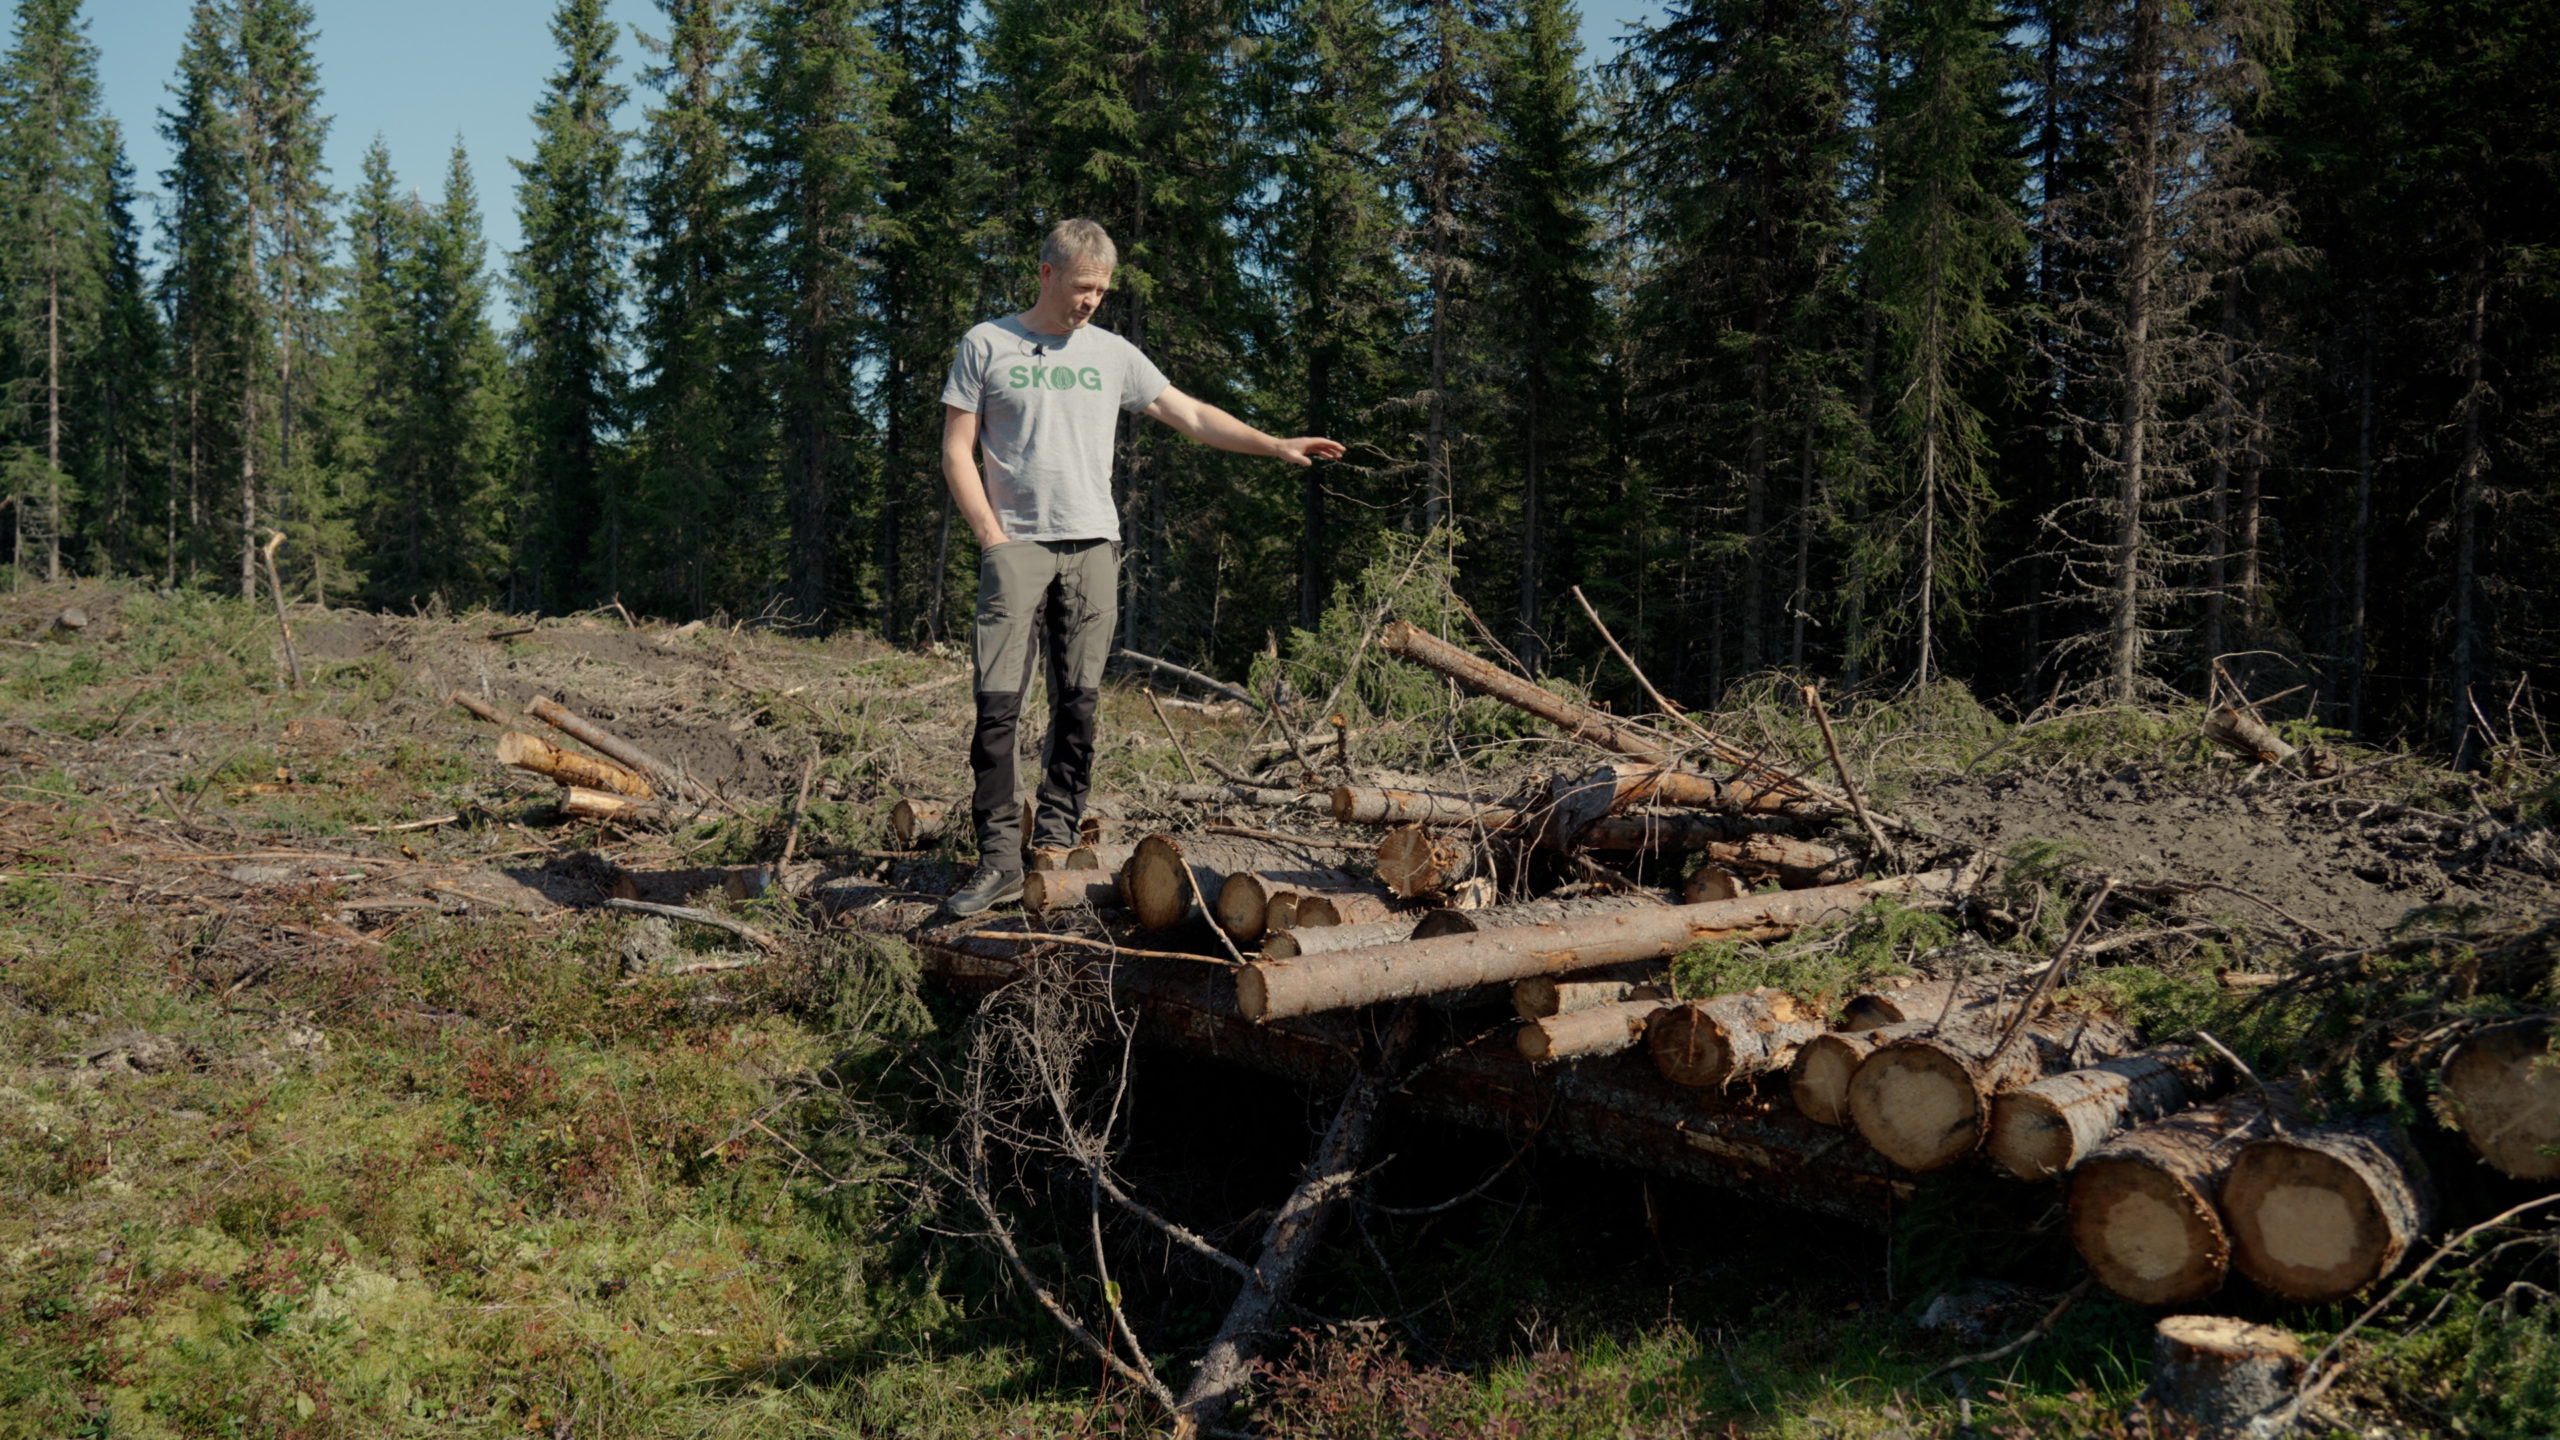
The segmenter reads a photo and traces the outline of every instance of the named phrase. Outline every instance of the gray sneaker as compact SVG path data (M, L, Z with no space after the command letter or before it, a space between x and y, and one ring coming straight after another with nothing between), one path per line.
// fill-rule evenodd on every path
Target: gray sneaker
M1017 868L1009 870L982 863L966 884L946 898L943 907L946 913L961 917L976 915L999 905L1019 901L1023 894L1023 872Z

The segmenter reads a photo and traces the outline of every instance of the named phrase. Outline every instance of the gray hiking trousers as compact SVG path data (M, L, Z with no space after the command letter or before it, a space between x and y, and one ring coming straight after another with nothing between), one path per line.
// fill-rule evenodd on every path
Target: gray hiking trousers
M975 628L976 723L970 753L975 781L972 810L982 864L1020 865L1022 812L1019 794L1018 737L1022 708L1039 660L1045 655L1051 721L1038 792L1032 844L1043 849L1073 847L1090 790L1100 683L1110 653L1117 614L1118 544L1106 540L1044 541L1016 540L982 551Z

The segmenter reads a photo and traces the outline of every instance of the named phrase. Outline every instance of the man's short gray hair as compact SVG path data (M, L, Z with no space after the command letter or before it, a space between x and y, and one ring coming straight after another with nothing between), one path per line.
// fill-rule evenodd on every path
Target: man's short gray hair
M1040 263L1064 269L1071 260L1096 259L1108 267L1117 267L1117 247L1102 226L1087 218L1070 218L1057 223L1046 236L1040 251Z

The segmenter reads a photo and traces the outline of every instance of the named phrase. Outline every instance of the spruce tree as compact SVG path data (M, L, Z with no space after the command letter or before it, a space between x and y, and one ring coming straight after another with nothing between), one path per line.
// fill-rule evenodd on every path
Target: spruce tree
M14 563L22 575L32 568L51 581L62 577L70 430L79 371L96 345L110 258L110 147L98 106L97 55L80 18L79 0L20 0L10 50L0 65L0 106L6 106L0 148L7 165L8 316L16 363L9 388L19 423L12 426L12 491L16 498Z
M1880 393L1887 397L1889 456L1872 510L1890 530L1860 575L1887 600L1875 608L1877 642L1911 632L1913 681L1924 686L1936 675L1940 619L1961 617L1984 578L1983 519L1994 499L1980 401L1983 368L2001 354L2006 326L1995 304L2025 250L2015 199L2022 183L2004 95L2011 68L2000 41L2000 17L1986 0L1887 0L1878 29L1879 68L1885 77L1874 111L1878 207L1859 248L1867 289L1887 332Z
M243 437L238 404L251 336L242 282L247 266L247 187L239 129L229 103L234 56L230 15L220 0L196 0L172 87L173 107L161 112L161 131L173 154L161 178L164 262L159 297L169 337L173 434L167 447L170 477L165 496L166 576L170 584L220 562L228 544L216 523L223 476L235 473Z
M636 262L639 356L634 406L640 437L634 532L605 557L606 589L619 596L630 585L648 602L698 617L717 605L751 609L761 603L770 574L776 505L762 462L769 404L752 388L763 372L750 307L751 258L746 248L735 93L738 32L729 0L661 0L671 30L648 46L665 61L644 77L663 99L645 118L635 190L639 248Z
M607 557L620 554L625 516L614 451L623 421L627 386L620 340L629 245L622 137L612 118L629 93L611 80L615 33L602 0L562 0L549 26L563 57L534 112L535 156L515 163L523 247L511 258L524 482L517 504L522 534L514 604L534 609L574 609L617 587Z
M857 461L856 369L868 356L865 302L865 250L876 232L885 153L880 97L882 61L855 0L773 0L760 14L750 44L756 59L744 159L754 212L746 234L758 262L758 308L768 332L788 539L782 596L801 621L824 624L844 619L853 599L837 576L838 547L847 532Z
M1304 470L1298 478L1296 624L1314 631L1331 596L1336 565L1367 552L1355 512L1338 519L1327 501L1379 469L1385 454L1362 439L1405 375L1408 308L1398 273L1401 222L1390 130L1405 93L1390 21L1379 0L1296 0L1277 38L1273 63L1278 84L1270 126L1283 152L1267 264L1278 280L1283 327L1275 388L1306 433L1337 436L1352 447L1342 464Z
M357 550L365 559L369 595L376 599L389 592L381 587L409 575L406 539L411 498L392 478L409 470L406 427L414 411L415 340L408 294L420 216L398 185L387 146L378 134L367 148L346 219L347 265L338 309L341 331L324 395L329 468L341 478L343 497L354 518Z
M84 378L84 489L87 503L80 528L93 571L110 574L138 573L154 548L145 543L153 518L145 510L158 479L157 455L164 432L164 343L144 264L131 170L116 126L111 119L103 125L107 183L104 266L98 329L93 358Z
M311 389L322 302L333 284L327 268L331 226L323 154L329 119L321 114L314 17L304 0L240 0L234 16L234 54L227 87L243 182L238 304L246 326L239 368L238 530L241 593L254 596L259 586L257 559L263 523L296 524L318 503L309 468L298 462L296 425Z
M955 342L986 308L1001 306L1003 287L990 282L989 258L1001 254L1009 272L1015 260L1010 239L1019 232L999 188L1021 177L982 148L980 92L973 86L971 43L964 0L881 0L870 21L888 73L882 210L869 248L868 307L882 332L871 400L882 419L878 569L883 633L892 637L938 639L952 621L951 505L940 471L941 389Z
M1398 159L1409 194L1408 262L1423 279L1421 390L1412 403L1418 412L1419 528L1429 532L1452 520L1460 460L1472 460L1483 406L1473 287L1490 201L1485 170L1494 135L1490 115L1496 59L1492 52L1491 18L1469 0L1412 0L1402 15L1411 95L1398 136Z
M1596 210L1601 171L1579 66L1578 17L1572 0L1523 0L1515 21L1502 33L1493 109L1496 146L1488 178L1491 215L1484 246L1494 371L1506 399L1496 425L1511 491L1518 496L1516 593L1520 659L1535 671L1548 648L1543 613L1547 573L1576 573L1578 565L1555 566L1554 549L1576 550L1583 489L1594 480L1605 326L1599 297Z

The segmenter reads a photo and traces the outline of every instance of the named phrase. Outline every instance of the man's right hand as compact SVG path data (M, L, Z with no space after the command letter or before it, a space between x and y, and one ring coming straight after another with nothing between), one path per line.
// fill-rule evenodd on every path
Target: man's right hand
M999 530L978 533L977 537L982 553L1006 542L1008 538Z

